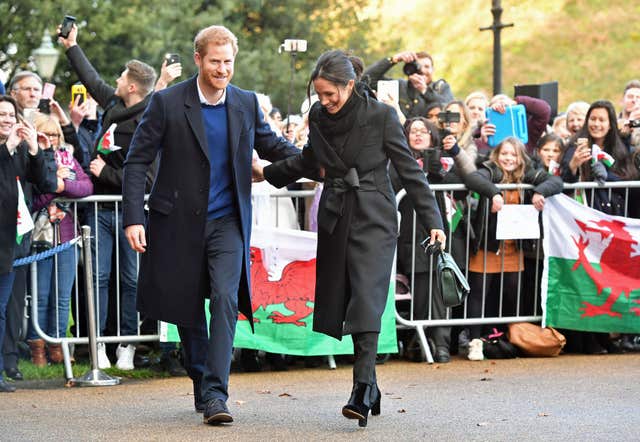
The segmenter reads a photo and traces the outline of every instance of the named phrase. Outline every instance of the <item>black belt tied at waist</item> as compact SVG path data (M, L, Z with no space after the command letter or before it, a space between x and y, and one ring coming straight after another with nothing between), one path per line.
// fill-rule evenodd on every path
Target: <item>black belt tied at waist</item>
M318 224L330 233L332 233L339 218L343 217L350 208L347 206L345 198L347 193L353 190L376 190L375 175L374 169L359 176L356 168L350 168L346 174L341 178L329 177L325 178L323 192L326 192L326 197L324 203L324 211L318 214Z

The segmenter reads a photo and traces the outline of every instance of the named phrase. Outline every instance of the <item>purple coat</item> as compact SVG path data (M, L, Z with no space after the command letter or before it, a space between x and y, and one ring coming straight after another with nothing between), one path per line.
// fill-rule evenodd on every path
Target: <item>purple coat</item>
M90 178L83 170L81 166L75 158L73 158L73 169L77 175L75 180L64 179L65 189L59 193L48 193L35 195L33 199L33 210L36 211L48 206L54 199L59 197L74 198L80 198L93 194L93 185ZM62 220L60 226L60 235L59 242L64 243L74 238L76 234L74 227L74 219L72 213L68 213Z

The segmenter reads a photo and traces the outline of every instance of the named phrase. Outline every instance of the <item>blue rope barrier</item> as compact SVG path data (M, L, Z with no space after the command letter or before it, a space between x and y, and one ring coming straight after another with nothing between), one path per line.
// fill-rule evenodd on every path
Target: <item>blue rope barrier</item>
M68 249L77 243L80 239L80 237L77 237L67 242L54 247L51 249L32 255L14 260L13 267L17 267L25 265L48 258L63 251Z

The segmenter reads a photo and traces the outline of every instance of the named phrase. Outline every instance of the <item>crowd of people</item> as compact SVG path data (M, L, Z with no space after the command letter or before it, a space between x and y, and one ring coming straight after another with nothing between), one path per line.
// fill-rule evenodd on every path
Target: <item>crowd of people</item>
M395 193L404 188L415 195L423 184L410 172L419 167L430 183L463 183L478 196L471 199L468 192L436 193L431 209L418 196L400 203L402 218L397 245L397 272L414 279L413 319L445 319L448 314L437 291L428 296L429 287L436 288L428 258L411 254L416 244L430 234L424 227L414 236L411 215L415 209L435 228L443 225L448 247L461 268L468 269L471 289L467 303L467 317L534 314L537 295L525 286L520 304L515 297L518 283L530 263L521 241L500 241L495 239L496 213L506 204L530 204L543 211L545 198L563 191L563 182L640 180L640 80L632 80L622 88L619 113L611 101L574 102L552 120L550 104L536 97L498 95L490 97L480 90L459 98L444 79L435 79L433 58L426 52L403 51L361 69L356 61L352 74L327 80L323 70L310 81L324 106L348 107L365 106L354 98L332 104L327 91L335 85L348 96L387 103L393 110L393 121L380 121L403 140L387 142L401 149L406 143L412 155L386 150L379 163L393 162L389 172ZM12 268L13 259L29 255L41 243L26 236L16 238L15 208L23 197L35 219L44 218L54 226L52 244L65 243L77 234L77 224L89 224L95 232L91 250L96 280L99 334L109 334L110 297L120 293L117 335L134 336L141 331L136 307L138 256L128 243L121 206L108 201L80 208L77 213L55 198L78 198L90 195L123 195L124 170L133 137L155 95L181 76L181 64L162 64L158 78L154 68L138 59L127 62L114 87L105 82L82 51L75 30L60 40L70 65L87 92L86 98L74 97L67 111L54 98L46 99L48 111L41 106L44 83L35 72L21 71L12 77L0 99L0 168L3 187L0 262L0 391L14 391L14 385L3 378L22 379L18 364L20 341L26 338L34 365L63 362L61 347L44 341L33 325L21 331L28 282L26 268ZM78 251L73 247L38 263L38 299L37 328L52 338L64 337L69 330L74 279L78 265ZM282 115L265 94L256 94L261 113L272 132L302 150L308 143L315 98L310 96L297 115ZM436 362L446 363L460 349L471 360L483 360L482 337L488 331L478 324L463 330L437 326L427 329ZM370 355L377 339L368 333L380 325L353 326L354 346L362 357L354 373L354 395L370 395L374 404L380 392L364 386L376 385ZM597 354L616 351L640 351L640 341L637 336L568 332L568 350ZM640 218L640 204L623 192L594 189L571 194L604 213ZM371 269L380 258L379 254L363 272L350 265L352 274L326 281L325 291L340 294L351 281L350 297L369 297L388 277ZM487 108L504 114L510 106L523 105L527 116L528 141L511 137L491 146L497 127L485 118ZM356 124L354 117L334 118L318 112L320 131L332 142L348 146L348 130ZM288 225L314 229L333 222L324 215L314 217L325 205L315 197ZM285 186L311 161L303 156L301 162L265 167L266 179ZM398 63L403 63L406 77L398 80L399 97L376 96L377 83ZM334 274L348 259L327 245L319 247L319 263L326 273ZM344 165L333 164L318 174L318 194L344 185L337 174ZM123 370L133 370L136 345L128 340L115 348L116 366ZM328 334L339 335L333 311L317 303L316 316ZM403 336L403 355L413 360L423 360L414 335ZM371 184L361 168L377 159L371 150L369 159L359 158L360 186L376 186L375 165L371 163ZM373 220L385 213L387 200L363 200L373 212L357 219ZM145 193L149 193L159 168L154 158L144 174ZM495 184L526 183L535 186L532 191L500 191ZM332 246L348 242L374 240L353 237L340 225L330 225L342 235ZM98 344L99 368L109 368L113 359L104 344ZM593 144L615 159L611 166L592 159ZM472 219L452 224L452 214L459 206L464 212L470 204ZM162 355L178 360L176 345L162 344ZM165 200L150 201L149 205L168 211ZM371 126L359 137L369 140L378 128ZM342 412L360 417L363 411L354 406ZM333 63L342 54L334 53L321 62ZM473 239L467 260L466 240L468 232ZM365 264L371 250L354 260ZM372 120L383 114L360 112ZM382 220L373 227L389 230ZM405 162L411 156L417 164Z

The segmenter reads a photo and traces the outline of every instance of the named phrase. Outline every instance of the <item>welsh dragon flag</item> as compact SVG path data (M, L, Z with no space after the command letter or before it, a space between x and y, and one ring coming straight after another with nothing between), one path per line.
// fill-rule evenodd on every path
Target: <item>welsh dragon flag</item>
M546 200L543 213L545 262L542 280L543 325L584 331L640 333L640 220L608 215L585 206L565 195L557 195Z
M119 146L115 145L115 135L114 135L117 124L113 123L104 134L100 140L98 144L97 149L100 153L107 155L122 148Z
M315 289L315 262L317 234L312 232L278 228L266 228L254 225L252 229L251 246L251 284L255 334L251 332L250 324L242 314L237 323L234 347L263 350L269 352L305 356L350 354L354 352L351 337L345 337L340 341L312 330ZM377 353L397 353L394 300L395 286L390 280L389 294L383 315ZM179 341L177 329L173 324L161 323L161 341ZM205 310L209 319L207 304Z

